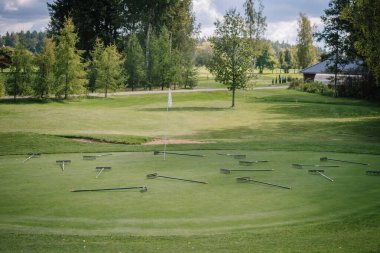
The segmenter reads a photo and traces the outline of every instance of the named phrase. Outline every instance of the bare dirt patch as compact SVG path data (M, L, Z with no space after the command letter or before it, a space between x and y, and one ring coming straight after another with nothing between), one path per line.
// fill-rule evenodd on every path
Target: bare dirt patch
M212 143L214 142L204 141L195 140L183 139L167 140L163 140L159 139L160 140L153 140L145 143L142 145L164 145L165 143L168 144L205 144Z

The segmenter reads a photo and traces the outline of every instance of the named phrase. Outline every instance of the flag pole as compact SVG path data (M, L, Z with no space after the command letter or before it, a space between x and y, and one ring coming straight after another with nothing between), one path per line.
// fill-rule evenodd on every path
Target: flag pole
M169 108L173 107L172 106L172 101L171 90L169 87L168 94L168 101L167 105L166 122L165 138L164 141L164 160L166 160L166 156L167 140L168 132L169 122L168 124L169 118Z

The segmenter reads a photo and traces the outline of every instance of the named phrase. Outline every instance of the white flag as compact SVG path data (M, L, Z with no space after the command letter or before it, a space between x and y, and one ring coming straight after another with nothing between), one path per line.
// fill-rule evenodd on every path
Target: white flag
M168 108L171 108L172 106L172 99L171 90L169 87L168 94Z

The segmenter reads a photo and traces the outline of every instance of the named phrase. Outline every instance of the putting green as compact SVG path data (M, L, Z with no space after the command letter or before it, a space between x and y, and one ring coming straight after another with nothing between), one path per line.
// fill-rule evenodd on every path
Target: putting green
M23 164L24 156L0 156L2 182L0 186L0 226L3 231L26 233L81 235L129 234L136 235L206 235L240 231L247 231L291 225L317 224L340 220L349 216L375 210L379 203L379 177L365 175L366 170L379 169L380 157L375 155L303 152L233 151L180 151L183 153L207 155L204 158L168 155L164 161L162 155L155 155L151 152L114 153L110 156L99 157L95 160L83 160L83 154L60 154L46 155L42 154L40 158L32 158ZM323 168L326 175L335 180L331 182L321 176L309 174L307 170L312 168L294 169L292 163L340 165L336 168ZM72 193L71 189L85 189L139 186L148 186L148 191L144 193L134 190ZM246 166L239 165L239 161L232 157L216 155L218 153L247 154L246 160L268 160L269 162ZM260 181L292 187L291 190L255 183L237 183L235 178L247 176ZM161 175L209 182L209 184L200 184L160 178L147 179L146 174L157 173ZM318 160L323 156L344 160L369 163L370 167L329 161L324 163ZM271 169L275 171L255 172L233 172L227 175L219 172L220 168L241 169ZM55 160L71 160L63 172ZM109 166L113 169L102 172L97 179L97 166Z

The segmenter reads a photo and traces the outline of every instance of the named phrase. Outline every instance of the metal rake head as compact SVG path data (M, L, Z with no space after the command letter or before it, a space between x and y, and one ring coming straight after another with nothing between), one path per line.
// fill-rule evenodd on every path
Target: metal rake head
M240 178L236 178L237 182L244 183L244 182L248 182L252 179L249 177L238 177Z
M159 176L158 173L151 173L153 174L149 174L145 177L147 177L147 179L153 179L158 177Z
M324 173L324 170L308 170L309 173L315 174Z
M57 160L56 163L60 164L65 163L66 164L71 163L71 160Z
M231 170L227 169L220 169L220 172L224 174L230 174L231 172Z

